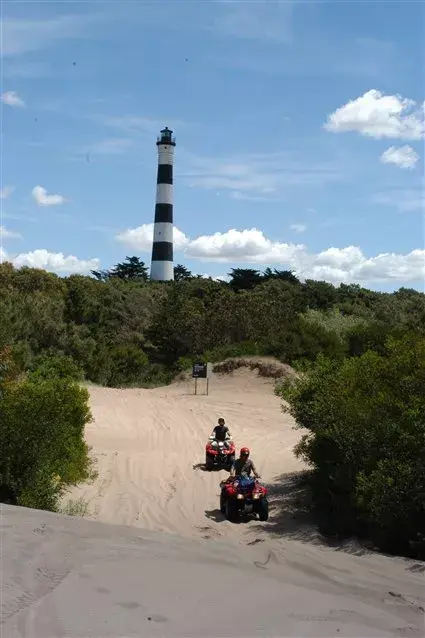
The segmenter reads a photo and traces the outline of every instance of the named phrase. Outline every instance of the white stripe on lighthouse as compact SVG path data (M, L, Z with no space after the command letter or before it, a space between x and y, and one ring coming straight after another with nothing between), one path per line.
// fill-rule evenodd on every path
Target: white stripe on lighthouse
M173 223L157 222L154 225L154 229L153 242L166 242L173 243Z
M174 147L160 145L158 148L158 164L161 165L161 164L172 165L173 163L173 159Z
M151 280L156 281L168 281L174 279L174 269L173 262L167 261L152 261L151 266L150 272L150 276Z
M159 183L157 184L156 197L156 203L160 203L171 204L173 203L173 184L167 184Z

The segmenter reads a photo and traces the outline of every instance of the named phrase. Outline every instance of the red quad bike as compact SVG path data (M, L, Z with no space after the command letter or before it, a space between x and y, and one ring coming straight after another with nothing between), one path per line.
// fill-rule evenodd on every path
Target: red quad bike
M232 440L227 440L228 447L225 446L224 442L215 439L211 437L206 445L206 456L205 465L207 470L211 470L215 468L224 468L230 469L235 460L235 445Z
M267 521L269 517L269 508L267 494L267 489L259 483L257 479L237 476L239 477L230 478L221 483L220 505L220 509L229 521L236 519L241 513L246 514L257 514L260 521Z

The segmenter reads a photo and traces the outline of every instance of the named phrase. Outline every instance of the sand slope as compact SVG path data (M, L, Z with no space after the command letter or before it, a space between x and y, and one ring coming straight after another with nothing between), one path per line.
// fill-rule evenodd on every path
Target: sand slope
M261 547L243 547L226 542L196 541L161 533L109 525L32 510L3 506L0 524L3 545L1 557L2 592L1 608L2 616L1 635L7 638L113 638L121 637L208 638L231 636L240 638L297 636L304 637L423 637L423 613L417 600L418 593L423 587L423 574L413 571L419 568L402 561L376 557L356 558L342 554L318 558L317 553L294 543L280 559L272 550Z
M237 446L248 445L264 481L270 482L283 473L301 468L301 464L293 457L292 449L301 434L294 430L292 418L282 415L280 401L273 393L273 383L244 369L228 377L215 377L211 383L209 396L194 395L193 381L181 382L165 388L150 390L119 390L90 387L91 403L94 421L87 429L87 438L98 461L99 479L94 485L82 487L72 493L73 498L81 496L89 502L92 517L100 521L189 534L203 534L209 526L213 536L235 536L241 533L238 527L223 520L217 511L219 500L219 481L227 475L226 471L207 473L199 466L203 463L205 443L219 416L224 416ZM261 529L262 525L253 521L248 524L248 530ZM199 391L204 392L204 386L199 381Z
M286 500L291 491L290 473L301 468L291 451L300 435L289 417L282 415L279 400L272 394L273 384L246 371L212 381L210 396L194 396L191 381L152 391L90 388L94 422L87 428L87 438L98 460L99 479L93 484L76 489L70 496L89 499L92 521L3 505L1 518L2 634L5 638L120 637L278 637L289 636L424 637L425 564L363 552L353 544L342 550L325 547L307 519L294 518ZM207 473L197 466L203 461L205 440L219 416L225 416L238 446L249 445L264 480L271 485L271 521L234 524L225 521L218 510L219 482L226 472Z

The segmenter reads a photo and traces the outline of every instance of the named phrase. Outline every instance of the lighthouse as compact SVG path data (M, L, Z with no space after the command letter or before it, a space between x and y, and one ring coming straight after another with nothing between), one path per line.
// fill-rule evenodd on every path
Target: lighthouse
M157 183L153 241L150 276L151 280L160 281L174 280L173 255L173 160L175 144L175 138L172 131L165 127L157 138L158 158Z

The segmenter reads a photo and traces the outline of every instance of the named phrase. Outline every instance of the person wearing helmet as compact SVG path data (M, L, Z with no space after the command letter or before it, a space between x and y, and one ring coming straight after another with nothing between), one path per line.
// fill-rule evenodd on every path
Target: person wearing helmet
M250 450L246 447L242 447L240 451L240 455L238 459L234 463L231 469L230 474L230 478L237 476L240 476L249 478L252 472L255 478L259 479L260 477L256 469L254 462L249 458L250 454Z
M222 441L228 449L229 445L228 441L232 438L231 437L229 429L225 424L224 418L218 418L218 425L214 427L213 431L210 437L218 441Z

